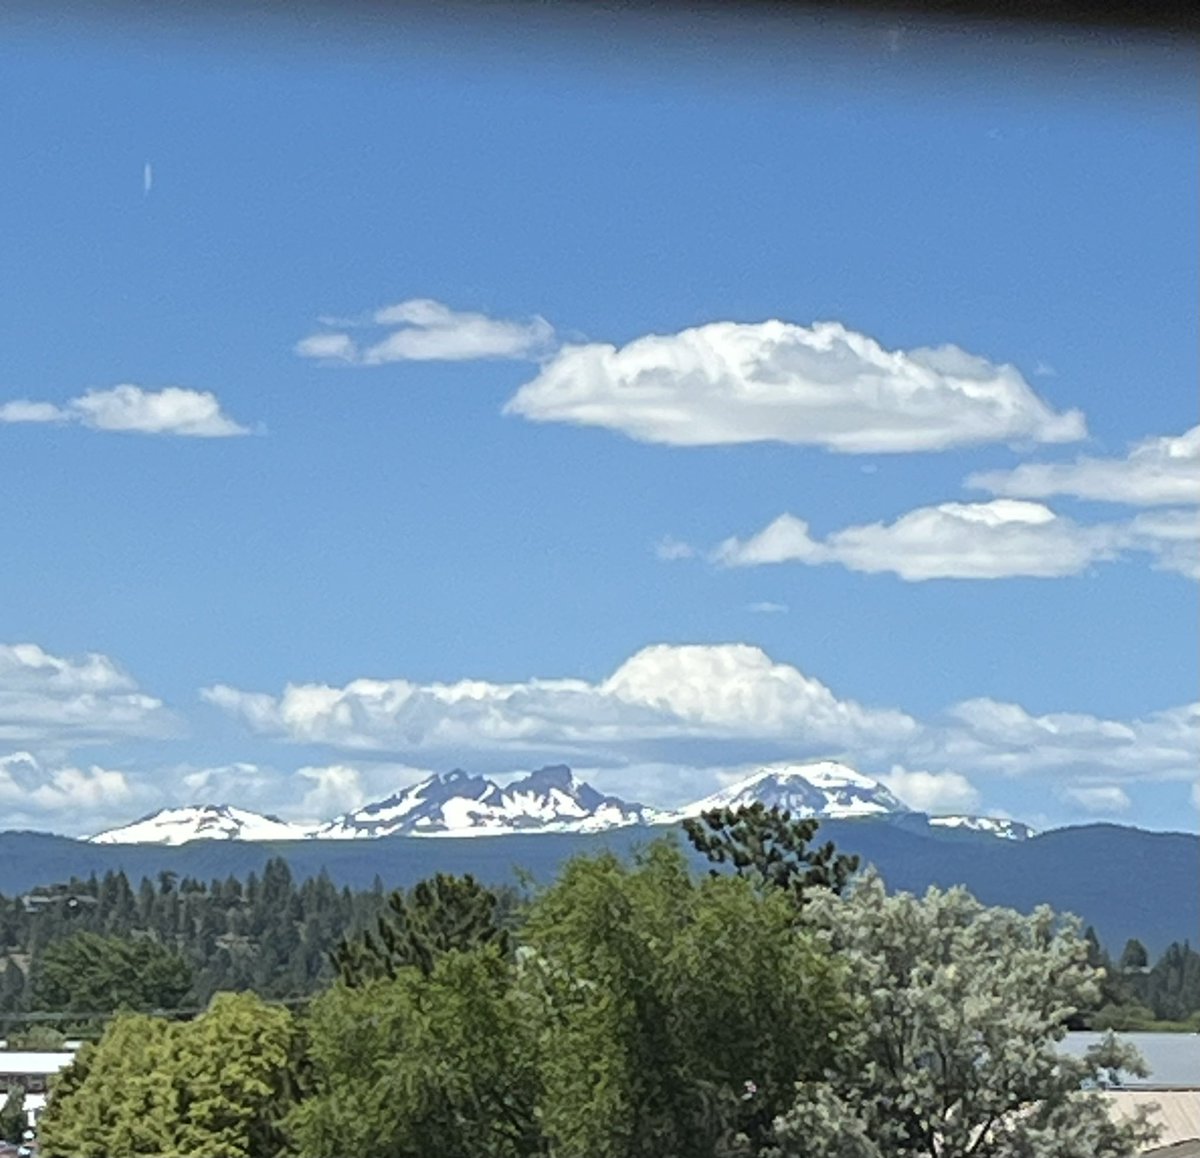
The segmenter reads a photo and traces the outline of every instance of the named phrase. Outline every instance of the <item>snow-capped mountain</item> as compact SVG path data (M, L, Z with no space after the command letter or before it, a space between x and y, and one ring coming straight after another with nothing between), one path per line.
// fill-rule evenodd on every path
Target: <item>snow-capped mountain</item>
M1036 834L1035 830L1024 823L1005 818L996 818L973 816L937 816L929 818L929 823L934 826L950 828L959 828L986 833L1006 839L1015 840L1025 840Z
M720 808L737 808L757 803L786 810L798 817L850 818L911 811L892 792L879 782L840 762L822 761L808 764L779 764L766 766L749 777L693 803L675 813L672 819L695 816L703 812Z
M187 807L164 809L141 818L128 825L103 832L89 838L91 842L102 844L150 844L177 845L196 840L282 841L308 838L312 831L311 827L289 823L273 816L261 814L227 805L198 805Z
M504 784L460 770L433 776L324 824L304 826L225 805L167 809L90 838L95 843L144 843L176 845L199 839L270 841L309 839L369 839L392 835L460 837L543 832L590 833L637 825L668 825L716 808L734 808L757 803L786 810L796 817L847 819L909 814L915 823L925 822L883 784L840 762L770 764L736 783L675 811L660 810L601 793L561 765L544 767ZM1028 827L1013 820L970 816L929 817L929 825L969 830L1011 840L1023 840L1034 834Z
M370 838L396 834L410 835L467 836L527 832L594 832L628 825L654 823L659 814L640 805L602 794L576 777L568 767L548 766L501 786L489 779L458 770L443 775L434 775L379 802L372 803L318 828L313 834L318 839Z

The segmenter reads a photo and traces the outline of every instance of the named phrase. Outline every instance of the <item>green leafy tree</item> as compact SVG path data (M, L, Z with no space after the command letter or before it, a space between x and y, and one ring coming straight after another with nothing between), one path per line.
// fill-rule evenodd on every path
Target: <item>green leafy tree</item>
M555 1154L608 1158L713 1158L719 1154L754 1153L771 1135L773 1118L790 1102L795 1081L819 1073L832 1057L831 1043L845 1012L837 966L812 935L798 924L790 893L733 876L694 878L682 850L673 840L654 843L630 865L611 855L577 859L531 904L523 930L524 947L518 951L524 983L538 993L542 1009L542 1124Z
M334 953L334 963L342 980L352 987L380 977L394 978L400 969L413 965L428 977L439 957L448 952L469 950L492 943L504 955L510 950L510 936L498 921L499 897L470 876L437 875L416 885L407 896L398 890L389 896L386 911L379 916L375 933L367 930L355 938L343 938Z
M84 1013L120 1010L164 1010L179 1007L191 987L191 967L179 954L148 938L132 939L84 932L47 946L40 956L33 978L35 1008Z
M818 820L793 818L790 812L756 803L748 806L716 809L683 821L684 830L690 843L714 864L732 867L737 875L754 877L769 886L787 890L801 903L807 891L818 887L842 893L859 866L859 857L838 853L832 841L817 848L809 847L819 827Z
M1111 1041L1082 1061L1065 1058L1058 1049L1069 1013L1096 1001L1100 975L1087 963L1087 944L1074 927L1043 907L1030 916L983 906L962 889L930 890L922 900L906 894L888 896L878 878L870 876L843 899L829 894L813 898L808 918L823 929L848 966L848 980L860 1015L849 1020L842 1046L824 1080L800 1083L795 1104L779 1122L777 1158L936 1158L969 1154L976 1158L1128 1158L1154 1136L1142 1118L1120 1125L1110 1119L1102 1094L1080 1088L1088 1081L1097 1082L1113 1067L1134 1071L1140 1064L1136 1054Z
M51 1081L51 1096L39 1120L40 1151L44 1158L102 1158L172 1154L177 1123L174 1082L174 1044L181 1026L143 1014L126 1014L111 1022L98 1042L83 1045L71 1063Z
M67 1036L53 1026L34 1024L25 1029L10 1034L7 1039L8 1048L12 1050L45 1051L51 1052L62 1051L65 1047Z
M308 1096L295 1108L288 1125L305 1158L343 1158L350 1153L378 1158L450 1158L528 1158L545 1153L535 1115L538 1088L536 1013L514 986L514 967L493 944L437 955L427 973L415 965L397 966L392 977L380 977L352 987L340 982L313 1003L308 1021L310 1073Z
M113 1158L117 1156L171 1156L177 1158L275 1158L287 1150L282 1124L294 1096L292 1075L296 1067L296 1029L291 1015L248 994L224 994L215 999L206 1013L191 1022L176 1023L140 1014L126 1014L114 1020L97 1043L84 1045L72 1063L53 1081L52 1094L40 1123L41 1153L48 1158Z

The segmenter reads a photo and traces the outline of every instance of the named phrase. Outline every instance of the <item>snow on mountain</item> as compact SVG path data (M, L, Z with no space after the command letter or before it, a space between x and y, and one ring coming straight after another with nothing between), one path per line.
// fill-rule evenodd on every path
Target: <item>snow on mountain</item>
M94 844L146 844L179 845L195 840L282 841L304 839L311 834L311 827L288 823L274 816L260 814L227 805L199 805L187 807L164 809L141 818L128 825L103 832L88 839Z
M743 780L685 807L674 814L674 818L691 817L716 808L737 808L757 803L786 810L799 817L851 818L911 811L892 792L879 782L841 763L829 761L807 764L783 764L769 765Z
M950 828L961 828L990 834L1001 838L1013 840L1025 840L1036 834L1035 830L1026 824L1009 819L972 816L938 816L929 818L929 823L934 826Z
M675 811L663 811L601 793L561 765L544 767L501 785L488 778L457 770L428 778L393 795L317 826L301 826L226 805L167 809L90 838L96 844L148 843L176 845L199 839L266 841L309 839L368 839L391 835L464 837L518 833L553 832L588 833L635 825L666 825L717 808L735 808L756 803L787 810L794 816L845 819L909 813L910 809L880 782L838 762L768 765L737 783ZM968 816L931 817L929 824L945 828L960 828L1020 841L1034 834L1027 826L1011 820Z
M467 836L527 832L593 832L642 823L652 823L658 814L642 806L604 795L576 777L567 766L547 766L502 786L489 779L457 770L444 775L434 775L381 801L364 806L313 831L317 839L361 839L397 834L410 835Z

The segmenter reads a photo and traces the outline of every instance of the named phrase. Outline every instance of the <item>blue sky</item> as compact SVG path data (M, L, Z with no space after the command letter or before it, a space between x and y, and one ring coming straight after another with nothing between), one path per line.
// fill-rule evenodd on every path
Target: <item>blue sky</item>
M542 36L513 20L344 29L328 10L307 24L159 28L13 20L0 74L5 355L0 381L0 444L6 469L0 614L0 801L13 824L82 833L168 803L213 796L291 816L331 815L435 768L508 773L562 758L603 788L658 804L698 797L755 762L841 756L931 811L1003 812L1042 826L1102 819L1188 830L1197 827L1197 499L1197 117L1194 66L1175 53L1082 39L1066 48L880 25L751 36L745 28L589 25Z

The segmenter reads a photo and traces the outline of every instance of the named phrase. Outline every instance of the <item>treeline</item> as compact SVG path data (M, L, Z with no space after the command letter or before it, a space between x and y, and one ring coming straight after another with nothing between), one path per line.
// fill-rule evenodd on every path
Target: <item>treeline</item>
M1172 944L1151 964L1149 954L1140 941L1130 938L1116 960L1099 944L1093 930L1086 931L1090 962L1105 972L1099 1008L1085 1016L1086 1028L1125 1031L1177 1028L1200 1031L1200 954L1186 942Z
M125 1006L135 1009L202 1007L219 991L252 991L267 999L295 998L315 993L333 978L330 955L340 939L373 923L387 899L381 881L368 891L339 890L324 874L296 884L285 860L273 858L259 875L205 882L164 872L133 887L123 871L65 882L18 897L0 896L0 1015L29 1011L102 1012Z
M21 1037L20 1013L102 1013L124 1008L136 1010L202 1009L217 992L252 992L269 1000L300 999L322 991L334 978L333 954L339 943L374 929L389 900L378 877L370 890L339 889L323 874L297 884L285 860L272 859L260 875L202 881L165 872L133 886L122 871L46 886L22 897L0 896L0 1017L8 1015L9 1036ZM1200 954L1187 943L1174 943L1153 962L1140 942L1131 939L1116 958L1087 930L1090 963L1106 973L1097 1007L1076 1014L1072 1028L1132 1030L1171 1026L1200 1029ZM509 929L520 919L518 892L508 888L497 890L500 924ZM85 1031L89 1022L81 1018L74 1027Z
M554 881L525 898L515 921L506 900L469 877L439 876L388 898L375 920L337 940L328 965L332 980L298 1010L248 994L219 993L202 1015L185 1021L134 1013L120 1015L54 1082L39 1132L43 1158L125 1158L137 1155L243 1158L426 1158L926 1158L955 1152L989 1158L1128 1158L1153 1139L1144 1121L1113 1122L1096 1088L1140 1067L1137 1058L1111 1037L1081 1060L1057 1051L1072 1011L1098 1008L1102 977L1078 928L1044 908L1029 916L984 906L961 889L896 896L831 845L811 846L818 825L759 807L712 812L684 826L688 837L715 867L698 876L675 840L660 839L627 862L609 854L570 860Z

